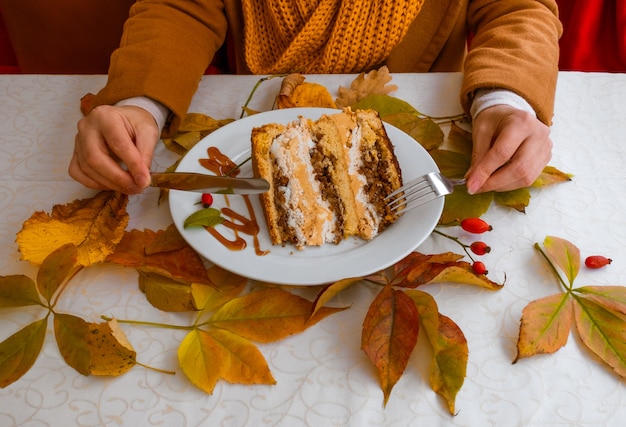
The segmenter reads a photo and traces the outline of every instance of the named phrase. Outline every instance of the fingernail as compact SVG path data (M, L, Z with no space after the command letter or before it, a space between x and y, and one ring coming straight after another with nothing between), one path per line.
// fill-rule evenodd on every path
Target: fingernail
M137 186L141 188L139 189L144 189L148 187L150 184L150 179L149 177L145 175L140 175L142 176L137 177L136 182Z
M475 194L478 189L478 187L474 181L469 181L466 183L468 195L469 194L471 195Z

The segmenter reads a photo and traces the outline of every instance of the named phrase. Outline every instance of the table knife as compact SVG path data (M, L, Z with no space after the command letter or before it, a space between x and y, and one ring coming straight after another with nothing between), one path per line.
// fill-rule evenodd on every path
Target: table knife
M260 178L242 178L226 177L197 173L173 172L171 173L151 173L151 186L163 188L206 193L235 194L259 194L268 191L270 187L268 182L264 179Z

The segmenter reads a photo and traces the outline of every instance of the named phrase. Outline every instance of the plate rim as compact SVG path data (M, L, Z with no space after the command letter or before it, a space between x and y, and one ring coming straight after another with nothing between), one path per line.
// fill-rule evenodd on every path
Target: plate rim
M444 202L443 197L429 204L430 219L422 228L426 229L412 243L404 245L402 250L394 256L386 259L383 264L371 261L369 267L362 268L363 262L350 256L356 252L363 257L380 258L377 254L377 243L383 241L387 242L391 237L389 233L402 220L404 216L375 238L367 242L355 237L349 238L338 245L327 244L321 247L307 247L300 251L289 245L285 247L268 246L269 253L286 251L296 256L259 256L254 253L254 248L249 247L243 250L252 251L252 257L243 252L217 249L235 258L249 259L262 258L268 265L286 268L285 262L301 269L305 263L314 265L319 278L315 279L308 278L306 274L299 274L296 278L292 273L285 277L265 272L250 272L245 269L233 268L233 261L224 259L229 257L215 257L216 251L205 250L206 245L198 244L196 231L209 239L213 239L204 229L192 230L182 228L184 220L181 210L181 201L191 198L189 193L170 189L169 202L170 211L175 225L186 242L199 254L210 262L235 273L250 279L282 285L313 286L324 284L351 277L365 277L390 266L417 248L432 232L440 218ZM216 146L225 154L223 146L227 144L226 151L239 150L236 157L246 150L235 148L243 143L224 140L230 135L249 129L248 136L252 128L265 123L278 122L287 123L301 116L314 119L324 114L340 112L340 109L309 107L300 107L288 109L272 110L241 118L221 127L202 139L181 158L177 166L176 171L198 171L198 167L188 166L189 162L201 158L197 154L211 146ZM384 122L387 133L392 133L394 137L389 136L395 150L406 142L415 143L416 152L421 152L420 162L428 163L428 168L413 174L416 176L425 173L439 170L434 160L421 144L401 129ZM359 263L358 269L364 271L355 275L349 273L356 269L347 269L348 274L339 274L336 269L337 261L329 263L327 258L339 256L345 257L343 261ZM264 215L259 202L255 203L254 196L250 196L261 231L266 230ZM398 158L405 182L411 179L405 177L405 171L409 164L407 159ZM334 253L323 256L325 263L320 266L321 261L314 253L327 252L329 247ZM323 274L322 270L325 266L337 272ZM218 247L224 247L214 239L212 243ZM350 247L351 243L357 247L358 251ZM381 239L385 234L389 237ZM279 259L284 263L276 263ZM308 253L308 257L301 254ZM411 148L402 148L403 151ZM403 137L394 141L399 136Z

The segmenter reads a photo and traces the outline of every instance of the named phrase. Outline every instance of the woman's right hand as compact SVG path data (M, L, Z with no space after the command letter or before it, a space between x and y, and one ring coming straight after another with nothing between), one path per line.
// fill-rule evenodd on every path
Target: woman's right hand
M85 117L78 122L78 132L75 138L75 147L68 171L72 178L90 188L104 190L113 190L127 194L137 194L150 185L150 168L156 144L159 138L159 130L153 116L145 109L134 106L111 106L103 105L95 108Z

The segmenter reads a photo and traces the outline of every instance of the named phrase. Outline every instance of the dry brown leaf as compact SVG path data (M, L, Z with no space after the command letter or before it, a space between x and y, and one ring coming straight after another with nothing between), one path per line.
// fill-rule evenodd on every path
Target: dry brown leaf
M362 73L352 82L350 88L339 87L338 92L339 95L335 102L338 108L345 108L370 95L385 95L398 89L397 85L387 85L392 79L387 66L383 66L378 70L373 70L366 74Z
M126 209L128 197L122 194L109 191L102 191L92 198L74 201L66 205L54 205L51 214L40 211L36 212L25 222L16 239L22 259L39 266L48 255L65 244L72 243L77 247L78 253L77 264L86 267L105 260L121 239L129 219Z
M322 85L315 83L304 82L305 78L302 74L290 74L283 79L279 93L276 100L277 108L281 109L299 107L311 107L336 108L336 105L327 89Z

